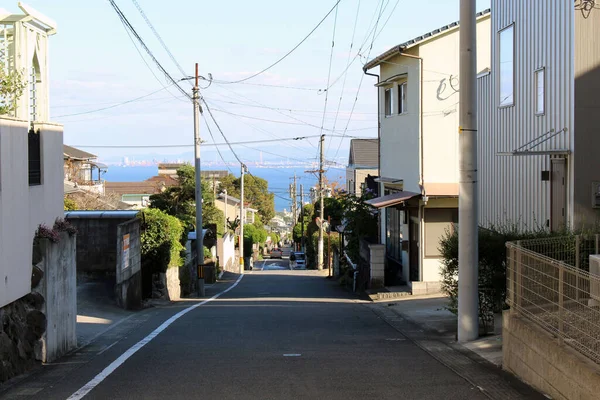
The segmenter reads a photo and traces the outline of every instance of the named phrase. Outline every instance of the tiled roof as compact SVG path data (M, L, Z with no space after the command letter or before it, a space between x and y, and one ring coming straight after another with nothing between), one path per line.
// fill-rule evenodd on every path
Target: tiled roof
M97 156L91 153L86 152L82 150L66 145L63 144L63 149L64 157L67 158L82 160L86 160L95 159L97 158Z
M379 162L379 139L352 139L351 142L350 147L349 166L356 166L378 168Z

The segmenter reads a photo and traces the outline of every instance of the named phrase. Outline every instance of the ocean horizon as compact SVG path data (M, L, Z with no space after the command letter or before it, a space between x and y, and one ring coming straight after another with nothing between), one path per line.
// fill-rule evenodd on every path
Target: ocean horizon
M275 210L279 212L285 209L290 211L291 205L291 201L289 198L289 185L293 182L294 172L297 176L298 194L301 183L304 187L305 200L309 199L310 188L318 183L318 177L314 174L305 172L306 167L282 168L271 167L265 168L259 168L255 167L250 169L250 173L255 176L267 180L269 191L275 193ZM113 166L111 165L103 176L103 179L110 182L140 182L148 179L154 176L158 175L158 166ZM345 171L337 169L326 172L326 176L329 181L336 181L343 185L345 178ZM204 170L214 170L217 168L208 168ZM235 175L239 177L239 172L235 171Z

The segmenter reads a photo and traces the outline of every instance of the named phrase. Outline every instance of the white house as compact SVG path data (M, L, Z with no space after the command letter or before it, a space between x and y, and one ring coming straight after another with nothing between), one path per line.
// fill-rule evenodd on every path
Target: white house
M377 139L352 139L350 143L349 158L348 165L346 168L346 189L349 194L360 196L366 186L365 180L370 175L375 177L379 175L379 144Z
M53 225L55 219L63 216L63 126L48 122L49 109L48 38L56 32L56 23L24 4L18 4L24 14L12 14L0 8L0 62L5 72L23 71L27 86L24 93L17 102L16 111L9 115L0 115L0 307L19 299L31 291L32 258L32 246L35 232L40 224Z
M377 77L379 113L380 197L367 202L380 209L380 242L386 245L386 267L393 277L401 270L401 280L412 286L413 293L434 292L439 290L441 260L438 248L440 238L458 219L458 185L459 179L458 158L459 40L458 22L455 22L398 45L373 59L364 66L364 73ZM482 71L490 66L490 10L477 14L477 68ZM376 67L380 67L378 75L368 72Z
M600 9L589 2L568 0L548 0L536 3L534 14L523 8L519 0L492 0L491 38L492 60L490 72L480 75L477 86L479 103L478 113L479 137L480 210L479 219L482 225L514 223L523 229L560 229L566 226L577 228L588 227L598 222L600 215L600 136L598 132L600 121L598 94L600 87L600 47L597 34L600 29Z
M235 219L240 217L240 199L221 193L215 199L215 206L224 213L226 220L234 221ZM259 211L246 205L244 209L245 214L244 224L251 224L255 222L255 214Z

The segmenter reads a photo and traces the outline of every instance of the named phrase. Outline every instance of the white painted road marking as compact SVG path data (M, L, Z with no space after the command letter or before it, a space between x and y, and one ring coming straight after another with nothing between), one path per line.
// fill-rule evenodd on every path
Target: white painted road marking
M299 357L302 355L300 354L283 354L284 357Z
M185 309L174 315L164 322L147 336L131 347L110 364L90 381L70 396L67 400L77 400L81 399L85 396L134 354L158 335L179 318L196 308L212 301L231 290L236 286L237 286L243 277L241 274L234 284L225 290L204 301L193 305Z

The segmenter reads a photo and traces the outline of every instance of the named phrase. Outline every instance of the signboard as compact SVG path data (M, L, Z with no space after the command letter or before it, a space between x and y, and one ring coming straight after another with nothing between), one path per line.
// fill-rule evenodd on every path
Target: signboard
M122 263L122 268L125 269L129 267L129 254L130 236L129 234L125 234L124 236L123 234L123 249L122 258L123 256Z

